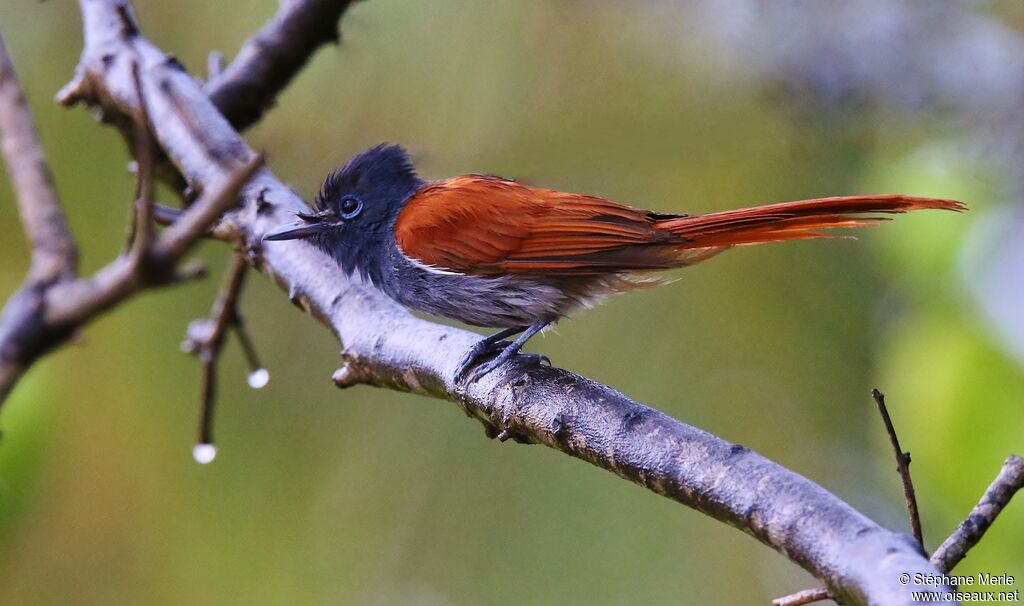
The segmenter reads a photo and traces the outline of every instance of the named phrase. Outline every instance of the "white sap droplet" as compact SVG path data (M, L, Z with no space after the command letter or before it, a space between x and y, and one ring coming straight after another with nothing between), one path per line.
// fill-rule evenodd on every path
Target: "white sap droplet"
M260 368L250 373L247 378L249 386L254 389L260 389L266 386L269 381L269 374L268 370L264 368Z
M217 453L217 449L215 445L206 443L195 444L192 453L194 458L197 463L205 465L211 463L216 457Z

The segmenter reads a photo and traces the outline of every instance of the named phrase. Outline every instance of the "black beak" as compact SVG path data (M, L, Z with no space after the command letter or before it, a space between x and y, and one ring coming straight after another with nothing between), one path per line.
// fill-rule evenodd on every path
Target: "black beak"
M328 223L320 222L311 222L304 220L282 225L266 233L263 237L263 241L275 241L308 238L324 231L330 226Z

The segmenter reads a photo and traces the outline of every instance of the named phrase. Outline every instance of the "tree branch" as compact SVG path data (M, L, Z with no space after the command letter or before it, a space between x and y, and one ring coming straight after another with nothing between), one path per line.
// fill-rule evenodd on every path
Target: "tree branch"
M944 573L950 572L981 539L1017 491L1024 488L1024 459L1016 455L1010 455L1004 463L999 473L984 493L981 499L968 516L942 544L929 560ZM834 597L829 590L823 587L804 590L773 600L773 606L800 606ZM883 418L888 419L888 414L885 410L884 395L875 388L873 395L883 413ZM895 431L891 426L891 419L885 422L891 438L895 443ZM898 454L902 452L897 444L893 445ZM905 481L909 481L909 469L907 475Z
M33 282L46 282L73 275L77 265L77 250L57 198L51 173L36 132L32 115L3 42L0 37L0 132L3 136L3 155L16 195L23 224L32 252L32 265L27 279Z
M322 44L339 42L338 23L345 10L352 4L352 0L294 0L282 2L282 6L263 28L247 41L231 64L211 77L205 89L214 104L236 129L243 130L257 122L295 75Z
M183 212L156 205L148 199L157 157L139 157L140 185L132 221L143 225L142 241L130 247L130 256L116 259L87 280L73 280L78 254L54 195L49 171L36 136L30 113L0 39L0 129L3 133L5 158L18 196L22 219L34 255L26 285L9 298L0 321L0 404L24 372L36 359L65 342L74 331L99 314L148 287L163 285L202 276L205 270L197 263L175 270L173 264L193 246L198 238L208 234L223 240L238 236L229 226L218 223L220 213L235 202L232 188L240 186L222 172L223 181L202 180L207 187L219 188L206 200L217 204ZM209 84L211 93L220 96L228 114L237 123L247 125L257 119L321 43L337 39L337 21L351 0L295 0L286 3L270 22L246 44L234 64ZM149 107L141 77L132 76L131 80L118 79L136 95L135 113L100 116L112 119L135 144L136 154L147 153L150 122ZM58 98L64 105L95 94L90 76L79 68L74 80L59 93ZM105 17L128 38L136 35L133 10L124 3ZM176 223L180 217L187 220L173 227L149 248L150 214L162 223ZM101 55L100 61L130 63L133 71L144 68L136 56ZM181 114L186 128L198 128L188 117L189 100L176 99L174 109ZM260 160L256 159L232 174L237 180L254 172ZM181 67L172 58L154 54L173 66ZM136 240L134 228L129 239Z
M0 402L4 399L26 368L40 356L62 343L76 330L98 314L145 288L170 284L198 274L194 271L176 271L176 264L213 225L226 208L236 203L239 189L262 165L262 156L251 153L234 163L222 162L220 178L207 182L206 193L184 212L176 223L151 244L146 234L151 228L148 208L152 201L143 201L136 225L142 230L129 250L89 278L73 279L74 247L53 193L47 168L31 125L31 117L19 91L9 62L3 53L1 109L8 163L17 186L25 226L33 245L33 256L42 255L41 269L31 272L25 286L8 301L0 322ZM136 55L126 55L119 61L126 74L126 86L135 102L132 112L123 116L122 124L133 133L134 139L147 138L152 125L139 124L149 115L143 83L150 80L143 77ZM150 163L148 159L140 165L140 193L149 188ZM88 79L78 79L81 90L86 90ZM139 141L141 150L146 148L147 142Z
M262 167L262 156L254 155L247 163L223 175L223 180L211 183L207 193L200 197L188 210L182 221L191 214L193 220L187 222L180 231L167 230L155 241L151 250L137 261L131 256L123 256L113 261L91 277L55 285L46 292L45 312L40 320L47 326L79 327L97 315L143 289L176 283L187 277L196 277L186 273L175 271L175 265L217 218L208 209L221 209L236 202L241 185ZM204 218L209 222L204 223L199 220ZM182 240L190 240L186 246Z
M916 496L909 467L911 462L911 453L902 450L893 424L886 405L884 394L876 388L872 390L872 396L878 408L894 451L897 467L897 471L903 485L908 515L914 536L921 549L925 549L922 529Z
M31 264L23 285L7 302L0 317L0 403L4 400L17 380L35 357L50 348L54 340L67 336L52 331L32 339L23 328L35 322L43 307L43 291L55 282L73 279L77 266L77 248L68 228L53 186L52 175L37 135L32 115L2 38L0 38L0 129L4 159L16 196L23 225L31 250Z
M828 589L822 587L818 588L806 589L783 597L777 598L772 601L772 606L800 606L833 598Z
M980 540L1016 492L1024 488L1024 459L1016 455L1012 455L1007 458L998 474L968 516L951 535L940 546L931 557L931 562L944 572L952 570Z
M629 399L614 390L560 369L505 367L464 390L453 380L458 363L480 337L468 332L419 320L373 289L341 275L333 261L304 242L291 242L262 246L262 235L308 207L266 169L258 171L242 190L243 206L225 218L260 269L277 282L293 301L333 330L345 345L346 366L333 377L340 387L363 383L419 393L454 401L490 428L525 442L540 443L594 464L745 531L813 573L847 603L910 604L910 589L897 583L899 573L937 573L909 538L882 528L817 485L743 447L725 441ZM191 186L200 190L225 179L225 165L243 162L253 153L188 75L140 35L125 0L81 0L86 30L86 45L76 80L63 99L87 101L109 117L131 115L139 99L131 91L125 57L141 57L142 75L157 140Z
M239 302L249 267L243 253L235 253L224 284L214 302L209 317L191 322L181 349L196 356L202 364L200 411L196 444L192 453L197 462L204 464L212 462L216 454L213 436L213 419L216 396L217 366L228 331L234 329L241 342L250 367L249 384L256 389L264 387L269 376L259 365L255 350L243 326L241 316L238 311Z

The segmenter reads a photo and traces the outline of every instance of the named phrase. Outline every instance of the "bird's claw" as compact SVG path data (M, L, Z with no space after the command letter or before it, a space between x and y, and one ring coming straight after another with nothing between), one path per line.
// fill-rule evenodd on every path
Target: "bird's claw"
M528 365L551 365L550 361L546 356L539 354L524 354L506 349L494 358L473 367L471 362L463 362L467 370L461 372L456 377L457 382L462 383L464 377L466 386L474 383L514 358L517 364Z
M480 359L489 354L502 352L512 344L507 341L502 341L490 343L485 340L481 340L475 344L471 350L466 355L460 364L455 374L455 383L462 383L466 378L469 372Z
M455 378L456 384L471 384L518 356L518 361L523 364L531 364L538 365L545 362L550 366L550 362L546 357L536 354L520 354L520 349L529 338L550 324L552 320L545 320L523 328L508 328L478 342L472 347L456 371ZM497 340L518 333L523 333L512 342L501 340ZM475 363L485 357L497 353L495 357L474 367Z

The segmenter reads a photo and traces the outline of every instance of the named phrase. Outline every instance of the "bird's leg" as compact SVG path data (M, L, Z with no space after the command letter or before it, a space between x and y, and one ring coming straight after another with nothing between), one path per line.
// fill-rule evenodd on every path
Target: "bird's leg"
M508 337L527 330L527 327L515 327L502 330L477 342L464 358L456 372L455 379L457 383L462 381L469 369L483 356L503 349L507 344L502 345L502 341Z
M468 381L470 383L474 382L502 365L518 354L520 350L530 338L552 323L552 320L543 320L533 324L527 328L512 343L505 345L500 354L494 358L476 367L469 376ZM545 359L543 356L535 355L530 356L538 361Z

